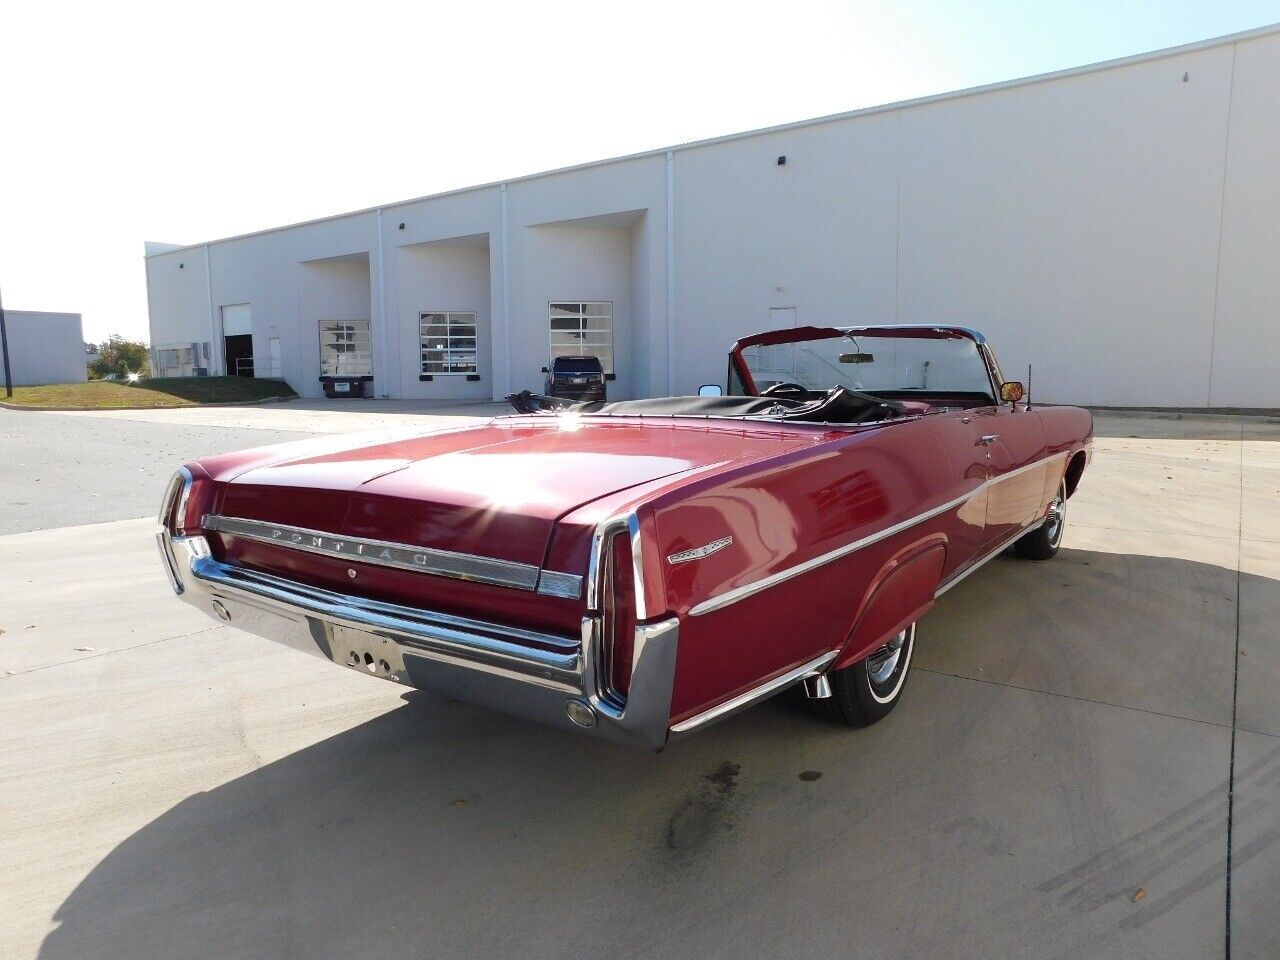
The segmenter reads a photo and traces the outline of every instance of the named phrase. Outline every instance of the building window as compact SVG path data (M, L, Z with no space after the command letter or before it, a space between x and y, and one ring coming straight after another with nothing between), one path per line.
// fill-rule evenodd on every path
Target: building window
M369 320L353 320L349 321L320 321L319 328L322 376L372 376L371 341L371 325Z
M166 346L155 346L154 351L154 361L153 377L185 377L208 374L210 350L208 342L192 342L184 345Z
M477 352L476 313L449 312L445 313L420 313L420 372L424 375L459 374L478 374Z
M613 337L613 302L551 302L549 306L550 340L550 352L552 360L559 356L597 356L606 374L614 374Z

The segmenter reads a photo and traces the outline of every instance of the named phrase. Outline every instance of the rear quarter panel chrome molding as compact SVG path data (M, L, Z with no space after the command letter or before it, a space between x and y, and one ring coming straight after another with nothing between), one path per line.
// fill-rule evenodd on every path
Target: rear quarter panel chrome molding
M1017 469L981 482L969 492L881 530L808 560L785 568L767 576L708 598L694 605L689 611L689 616L701 616L724 608L749 597L873 545L959 507L980 495L995 484L1033 469L1041 468L1059 459L1065 459L1068 452L1057 452ZM1019 532L1026 533L1030 527Z
M691 717L671 726L672 736L682 735L717 721L724 719L809 677L820 675L837 655L837 651L829 651L814 659Z

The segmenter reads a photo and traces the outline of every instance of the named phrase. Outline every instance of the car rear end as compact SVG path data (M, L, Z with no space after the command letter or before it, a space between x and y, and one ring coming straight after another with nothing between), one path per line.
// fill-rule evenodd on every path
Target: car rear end
M513 418L479 428L331 452L313 445L300 457L287 448L234 462L218 457L182 467L165 494L158 539L165 567L178 597L220 621L358 671L542 722L657 750L668 736L679 624L667 611L658 557L650 555L655 537L645 501L653 493L742 460L771 453L785 444L746 440L740 432L662 429L633 424L557 425Z
M577 401L605 401L607 397L606 376L600 360L593 356L561 356L554 359L548 374L547 392L549 396Z

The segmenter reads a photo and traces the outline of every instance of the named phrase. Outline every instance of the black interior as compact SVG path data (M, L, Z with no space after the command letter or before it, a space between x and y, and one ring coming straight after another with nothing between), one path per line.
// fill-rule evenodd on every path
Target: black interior
M904 415L906 411L900 404L839 387L808 401L783 397L709 396L687 396L607 402L572 402L536 395L527 391L507 397L519 413L538 413L573 412L605 416L631 416L761 418L785 421L842 424L864 423L885 420Z

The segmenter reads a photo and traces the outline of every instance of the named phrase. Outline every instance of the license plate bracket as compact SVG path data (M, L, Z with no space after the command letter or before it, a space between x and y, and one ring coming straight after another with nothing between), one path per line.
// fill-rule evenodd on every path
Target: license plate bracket
M408 683L403 657L397 644L389 638L339 625L333 625L331 629L330 644L331 655L334 662L365 674L402 683Z

